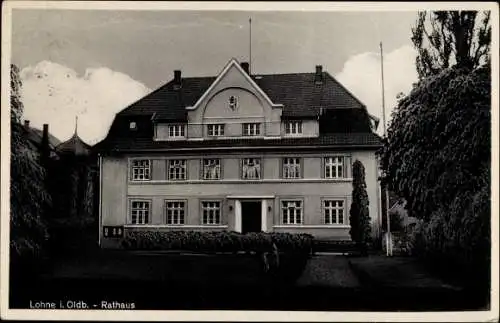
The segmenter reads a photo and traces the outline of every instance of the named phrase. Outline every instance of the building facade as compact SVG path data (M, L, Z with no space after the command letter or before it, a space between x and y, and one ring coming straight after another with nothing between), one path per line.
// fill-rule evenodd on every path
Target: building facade
M181 71L175 71L173 79L117 114L105 139L93 147L99 158L100 195L99 200L100 246L114 247L128 230L206 230L306 232L322 239L349 240L349 212L352 188L352 163L359 159L365 167L370 216L374 234L378 234L380 226L380 186L378 182L378 162L375 154L381 143L374 131L378 120L368 114L366 107L320 66L310 73L250 75L248 65L232 59L216 77L182 77Z

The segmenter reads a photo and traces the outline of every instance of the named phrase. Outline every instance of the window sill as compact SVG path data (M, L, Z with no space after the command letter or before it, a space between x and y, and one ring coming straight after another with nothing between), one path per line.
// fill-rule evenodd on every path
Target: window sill
M350 228L350 225L328 225L324 224L320 225L303 225L291 224L289 225L284 224L280 225L274 225L273 228L292 228L311 229L345 229Z
M321 178L317 178L307 179L301 178L287 179L281 178L279 179L217 179L219 180L208 179L192 180L194 179L186 180L156 180L134 181L129 181L130 185L154 184L158 185L179 184L240 184L273 183L347 183L352 182L352 178L330 179Z
M211 225L207 224L201 225L178 225L158 224L146 224L142 225L138 224L126 224L125 223L124 228L184 228L188 229L195 228L226 228L229 226L225 225Z

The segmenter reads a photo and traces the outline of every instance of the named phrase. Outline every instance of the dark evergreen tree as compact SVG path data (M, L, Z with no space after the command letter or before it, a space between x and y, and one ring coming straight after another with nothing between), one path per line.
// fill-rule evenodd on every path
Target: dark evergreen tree
M358 160L356 160L353 165L353 181L352 202L350 210L350 231L349 231L351 238L356 244L362 255L366 255L368 250L368 245L371 240L371 230L369 212L368 205L369 207L369 201L366 189L365 173L365 169L362 163Z

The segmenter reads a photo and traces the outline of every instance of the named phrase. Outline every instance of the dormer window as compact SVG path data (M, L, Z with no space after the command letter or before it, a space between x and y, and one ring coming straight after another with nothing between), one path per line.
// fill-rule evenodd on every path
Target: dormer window
M229 99L229 108L234 111L235 110L236 110L238 103L237 97L233 96L230 96Z
M300 121L290 121L285 123L285 134L288 135L298 135L302 134L302 122Z
M129 126L130 130L135 130L137 129L137 125L136 122L132 121L133 122L130 122Z
M243 126L243 135L246 136L256 136L260 135L260 124L258 123L244 123Z
M185 137L185 126L183 125L169 125L168 128L169 137L172 138L181 138Z
M222 124L210 124L208 125L207 126L207 130L208 136L213 137L220 136L224 136L224 125Z

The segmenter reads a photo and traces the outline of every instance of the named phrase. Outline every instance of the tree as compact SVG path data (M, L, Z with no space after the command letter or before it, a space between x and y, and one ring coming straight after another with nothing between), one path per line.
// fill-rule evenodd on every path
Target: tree
M368 195L366 190L365 169L362 163L358 160L356 160L353 165L353 181L352 202L350 210L350 216L349 218L351 227L349 232L351 237L363 255L367 255L368 244L371 239L371 230L368 205L369 205Z
M23 127L20 122L23 112L23 107L20 94L22 84L19 77L19 70L15 65L11 65L11 166L10 189L11 217L10 247L11 263L15 263L19 260L31 260L39 256L42 246L48 238L46 225L43 219L44 212L50 204L50 196L45 186L45 179L46 173L44 168L40 163L39 154L26 138Z
M461 191L475 192L484 185L489 185L490 152L491 102L491 82L489 65L471 72L465 68L456 67L443 71L439 75L420 81L408 96L401 99L394 111L381 154L382 166L387 175L389 189L394 191L406 199L409 215L427 220L435 210L444 205L448 205Z
M418 12L416 25L412 30L412 41L418 52L416 60L417 71L420 79L436 74L456 64L460 67L474 69L487 63L490 59L491 36L490 11L480 13L477 11L436 11L432 12Z

